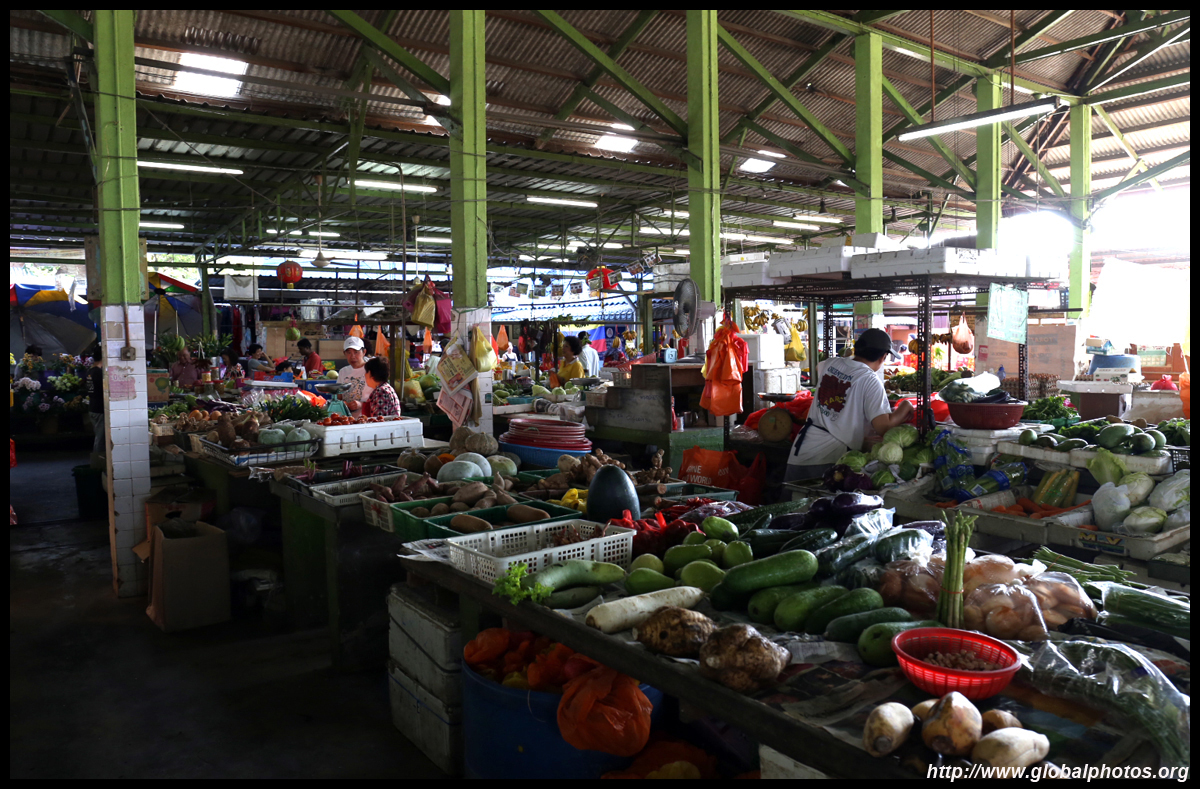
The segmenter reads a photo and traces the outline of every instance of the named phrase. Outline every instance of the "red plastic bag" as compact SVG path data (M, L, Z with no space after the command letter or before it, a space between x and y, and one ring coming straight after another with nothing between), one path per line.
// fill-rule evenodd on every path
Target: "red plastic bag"
M780 407L788 410L792 417L793 423L791 438L794 439L805 422L813 401L812 392L806 389L802 389L794 395L793 401L780 404L774 407ZM768 409L762 409L749 415L745 422L745 428L750 429L757 429L759 422Z
M15 441L10 438L10 469L17 466L17 460L15 446Z
M594 750L625 757L634 756L645 747L650 735L652 705L633 678L602 666L585 673L566 684L557 712L558 725L564 740L579 750Z
M737 459L736 452L705 449L697 446L684 451L679 478L690 483L727 488L731 488L733 481L738 478L737 473L740 469Z
M436 287L428 276L425 284L427 292L433 296L435 300L436 314L433 331L439 334L445 335L450 333L452 329L452 305L451 296Z
M737 501L755 506L760 505L766 473L766 458L765 453L760 452L749 468L735 484L738 492Z

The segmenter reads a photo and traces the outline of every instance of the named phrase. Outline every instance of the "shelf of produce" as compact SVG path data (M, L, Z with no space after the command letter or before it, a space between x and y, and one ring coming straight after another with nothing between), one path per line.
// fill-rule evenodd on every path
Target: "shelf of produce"
M464 612L463 639L475 637L479 629L479 617L486 611L505 617L508 621L547 636L610 667L631 676L743 730L749 736L801 762L834 777L893 779L904 775L898 761L866 758L859 744L846 743L822 729L810 726L769 706L699 676L694 667L659 658L551 610L525 602L516 607L491 593L491 585L457 571L446 562L403 561L406 570L459 595Z

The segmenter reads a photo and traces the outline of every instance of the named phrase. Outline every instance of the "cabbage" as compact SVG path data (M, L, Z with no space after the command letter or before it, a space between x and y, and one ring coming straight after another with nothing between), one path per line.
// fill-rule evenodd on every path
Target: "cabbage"
M1135 472L1122 477L1117 484L1129 488L1128 498L1132 507L1138 507L1146 501L1155 486L1153 479L1143 472Z
M916 426L908 424L904 424L892 428L885 433L883 440L886 443L893 443L897 444L902 448L912 446L917 440L919 436Z
M1148 500L1149 505L1170 512L1190 503L1190 471L1181 471L1159 484L1149 495Z
M865 453L858 451L851 450L846 453L836 461L836 464L848 466L853 471L861 471L869 459Z
M1128 474L1127 468L1121 458L1104 448L1098 448L1096 457L1088 461L1086 467L1100 485L1111 482L1115 484Z
M551 394L550 390L540 385L533 385L532 390L532 395L537 396L548 396Z
M917 475L919 471L918 466L915 462L911 461L902 462L899 468L899 475L901 480L908 481L913 480Z
M903 450L899 444L893 443L881 443L876 445L874 452L876 458L884 463L890 464L903 462Z
M902 458L902 462L917 462L915 459L918 453L921 449L920 445L915 445L904 448Z
M923 447L917 454L915 460L919 463L934 463L934 453L931 447Z
M1104 531L1111 531L1113 526L1122 522L1132 509L1128 496L1128 489L1123 486L1118 487L1111 482L1107 482L1099 488L1092 498L1092 505L1095 518L1095 526Z
M872 477L872 484L877 489L889 484L892 484L896 482L895 478L889 470L885 469L875 473Z
M1170 531L1177 528L1190 525L1190 503L1184 505L1170 513L1163 528L1163 531Z
M1161 509L1150 506L1144 506L1133 509L1121 523L1114 525L1113 531L1117 533L1135 536L1154 534L1161 531L1168 517L1166 512Z

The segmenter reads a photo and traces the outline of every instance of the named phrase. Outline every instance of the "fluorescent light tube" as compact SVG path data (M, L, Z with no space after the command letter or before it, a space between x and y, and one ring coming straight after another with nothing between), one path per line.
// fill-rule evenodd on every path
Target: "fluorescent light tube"
M775 152L767 150L759 149L757 153L773 158L782 159L787 158L785 154Z
M978 127L1031 116L1042 115L1058 109L1059 101L1055 98L987 111L945 120L912 128L901 133L897 140L904 141L938 135L959 130Z
M340 233L325 231L309 231L307 235L314 236L329 237L336 238L340 237Z
M776 164L767 160L752 158L748 158L738 164L738 170L753 173L763 173L773 168Z
M818 231L822 228L816 225L794 222L778 220L773 220L773 226L777 227L800 230Z
M445 244L451 243L451 239L448 237L434 236L416 236L415 241L422 243Z
M402 184L395 182L354 179L355 186L366 188L403 191L429 193L433 193L438 191L437 187L420 184Z
M788 244L792 243L792 240L788 238L762 236L758 235L747 234L743 237L745 241L765 243L782 244Z
M243 170L238 169L196 165L167 162L158 162L139 160L136 164L141 167L198 172L206 173L239 175L243 174Z
M174 223L152 222L139 222L139 227L157 229L184 229L185 225Z
M828 215L800 214L795 214L792 218L806 222L834 224L840 224L846 221L842 218Z
M525 199L529 202L545 204L573 206L577 207L594 208L598 207L598 203L582 200L566 199L529 196Z

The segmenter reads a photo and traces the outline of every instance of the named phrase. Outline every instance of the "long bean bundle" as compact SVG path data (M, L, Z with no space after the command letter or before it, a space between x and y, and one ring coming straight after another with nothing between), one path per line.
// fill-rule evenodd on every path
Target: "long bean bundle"
M973 532L976 516L969 515L957 510L952 522L944 512L942 517L946 522L946 558L938 601L936 619L951 628L963 628L963 583L966 551Z
M1115 565L1093 564L1057 553L1043 546L1034 553L1033 558L1043 563L1049 571L1067 573L1082 583L1089 581L1111 581L1121 583L1134 576L1135 572L1123 570Z

